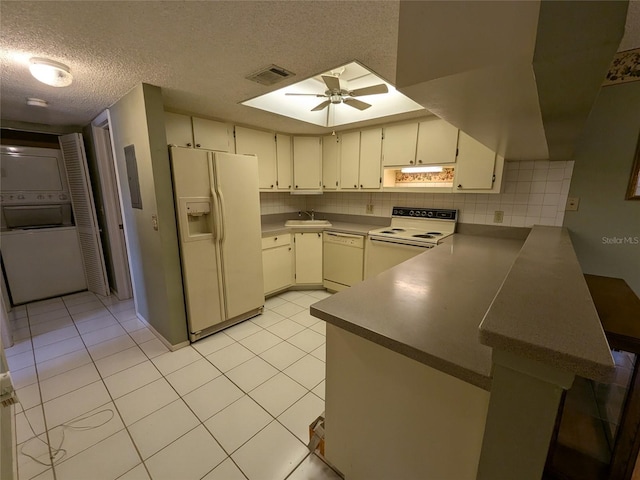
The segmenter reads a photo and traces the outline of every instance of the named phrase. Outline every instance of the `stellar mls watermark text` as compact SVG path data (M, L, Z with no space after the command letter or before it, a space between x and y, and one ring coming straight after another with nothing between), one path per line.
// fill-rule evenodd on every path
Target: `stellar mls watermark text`
M602 244L609 245L636 245L640 244L640 237L636 236L618 237L616 236L612 237L608 237L602 236Z

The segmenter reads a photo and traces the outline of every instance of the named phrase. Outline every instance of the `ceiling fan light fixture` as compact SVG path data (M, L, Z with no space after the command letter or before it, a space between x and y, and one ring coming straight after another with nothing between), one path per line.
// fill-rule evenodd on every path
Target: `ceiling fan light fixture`
M52 60L43 58L31 58L29 69L33 77L45 84L55 87L65 87L71 85L73 77L68 66Z

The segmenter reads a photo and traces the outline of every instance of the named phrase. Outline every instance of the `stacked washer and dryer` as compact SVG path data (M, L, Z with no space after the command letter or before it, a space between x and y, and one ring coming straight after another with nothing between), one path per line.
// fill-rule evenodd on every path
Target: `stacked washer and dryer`
M71 201L61 151L55 149L13 146L1 146L0 151L1 156L0 211L0 250L2 257L2 268L11 303L15 305L87 289L87 285L79 238L73 218Z

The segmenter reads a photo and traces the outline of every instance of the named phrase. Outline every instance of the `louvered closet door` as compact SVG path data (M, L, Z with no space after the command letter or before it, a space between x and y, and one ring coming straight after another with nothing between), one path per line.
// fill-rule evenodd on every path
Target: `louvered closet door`
M110 294L99 230L87 165L85 150L81 134L76 133L58 137L66 169L66 173L71 197L74 216L80 242L88 288L92 292L105 296Z

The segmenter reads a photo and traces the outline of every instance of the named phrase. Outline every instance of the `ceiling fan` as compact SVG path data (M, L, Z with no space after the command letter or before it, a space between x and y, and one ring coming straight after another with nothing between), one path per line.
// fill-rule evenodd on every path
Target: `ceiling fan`
M294 93L287 93L284 95L303 96L311 96L322 97L327 98L310 111L320 111L332 104L338 104L343 103L360 110L364 110L372 106L370 104L354 98L355 97L378 94L387 93L388 89L386 84L380 84L362 88L351 90L342 85L338 76L330 75L321 75L322 79L328 89L322 94Z

